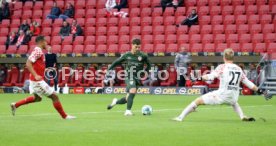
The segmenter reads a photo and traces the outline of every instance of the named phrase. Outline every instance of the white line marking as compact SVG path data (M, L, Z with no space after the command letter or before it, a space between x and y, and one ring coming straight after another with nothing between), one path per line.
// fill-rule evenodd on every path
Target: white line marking
M71 113L69 114L75 115L79 115L94 114L98 114L115 113L122 113L125 111L106 111L104 112L85 112ZM21 117L28 117L45 116L50 116L55 115L56 117L57 113L43 113L39 114L25 114L21 115L19 114L14 116ZM163 109L153 110L153 112L160 112L171 111L175 111L179 110L181 112L184 108L180 109L182 108L177 108L173 109ZM212 107L205 108L203 107L198 109L206 110L221 109L228 109L233 107L229 106L226 106L228 107ZM242 108L249 108L266 107L271 107L274 105L259 105L257 106L242 106ZM2 114L0 117L12 117L12 115L6 114ZM133 112L140 112L140 110L136 110Z

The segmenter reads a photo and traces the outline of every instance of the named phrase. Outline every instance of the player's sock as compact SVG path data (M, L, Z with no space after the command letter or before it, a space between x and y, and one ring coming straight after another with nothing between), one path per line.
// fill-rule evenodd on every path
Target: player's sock
M197 106L195 102L193 102L189 104L182 112L179 116L180 119L181 117L182 121L189 113L194 111L197 107Z
M61 104L60 101L56 101L52 103L54 104L53 105L58 112L62 117L64 120L67 116L67 114L65 113Z
M115 103L118 104L123 104L127 103L126 97L124 97L120 99Z
M130 93L128 97L127 104L127 110L131 110L133 103L133 99L134 101L135 94L131 93Z
M22 105L24 105L30 103L35 102L35 97L33 96L29 96L31 97L28 97L15 103L15 107L17 108L21 106Z
M239 104L238 103L234 103L236 104L232 105L233 108L236 113L238 114L241 119L243 119L245 117L243 112Z

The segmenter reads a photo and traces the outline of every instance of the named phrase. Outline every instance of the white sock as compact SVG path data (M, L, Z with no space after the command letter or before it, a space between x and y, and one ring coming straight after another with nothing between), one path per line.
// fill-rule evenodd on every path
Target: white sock
M197 107L197 106L195 102L193 102L189 104L182 112L179 116L180 119L181 117L182 121L189 113L194 111Z
M244 114L239 104L237 103L236 103L233 105L232 106L234 110L239 116L241 119L244 118Z

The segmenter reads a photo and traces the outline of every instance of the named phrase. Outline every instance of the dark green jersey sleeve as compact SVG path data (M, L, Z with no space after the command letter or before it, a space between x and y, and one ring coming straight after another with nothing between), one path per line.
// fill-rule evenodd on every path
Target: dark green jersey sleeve
M122 56L114 61L108 69L109 70L113 70L115 66L122 64L123 61L124 63L126 56L125 58L126 54L123 54Z
M147 73L149 71L151 66L150 63L149 59L147 54L145 54L144 58L145 56L144 62L147 66L146 69Z

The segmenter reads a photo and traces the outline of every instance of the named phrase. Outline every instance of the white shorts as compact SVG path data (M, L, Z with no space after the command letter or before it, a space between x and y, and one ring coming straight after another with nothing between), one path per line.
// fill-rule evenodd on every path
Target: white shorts
M54 89L52 88L43 80L44 81L30 81L30 87L33 91L33 93L39 95L41 98L44 94L44 96L49 96L53 94L54 93Z
M201 96L201 97L206 105L216 105L225 104L232 105L236 103L238 98L239 97L233 97L233 95L231 95L223 94L217 91L214 91L210 92Z

